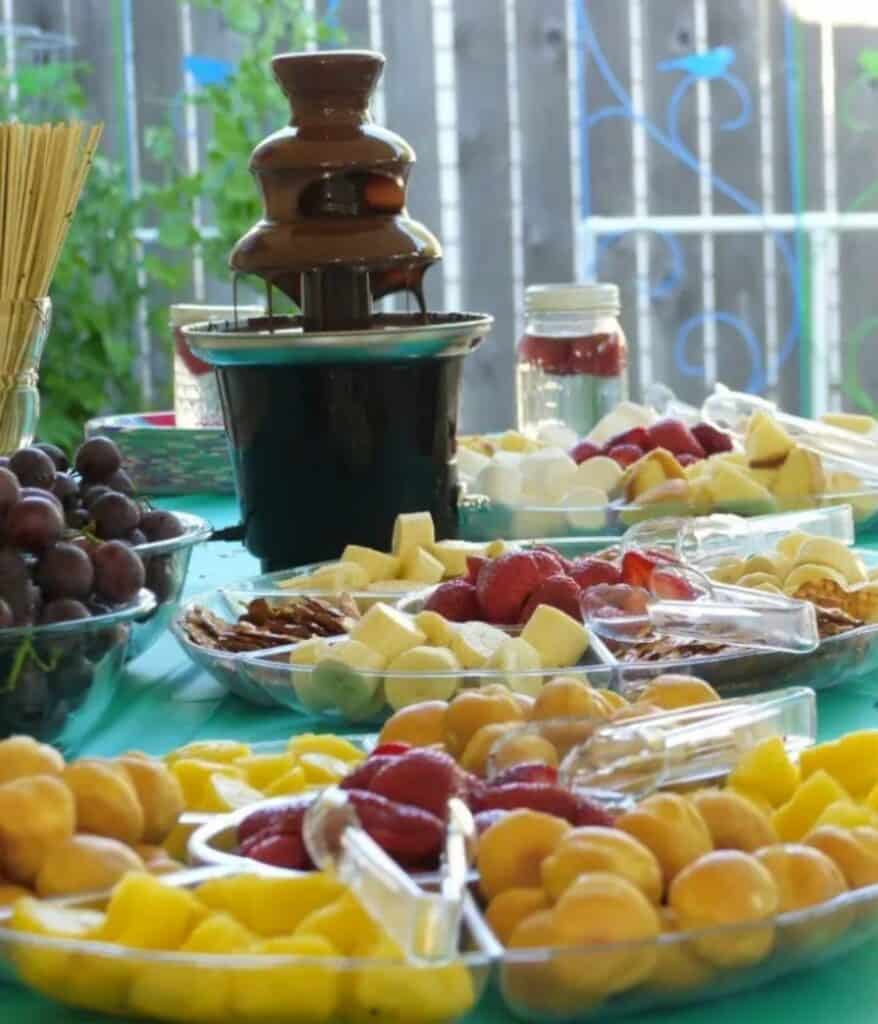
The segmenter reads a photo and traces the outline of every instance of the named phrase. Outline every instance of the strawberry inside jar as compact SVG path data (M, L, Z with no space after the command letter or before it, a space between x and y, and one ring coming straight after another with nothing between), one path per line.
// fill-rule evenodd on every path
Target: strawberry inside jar
M627 341L618 320L619 308L618 288L611 284L530 286L526 293L527 325L517 349L517 393L519 430L536 437L551 426L565 426L580 435L586 434L602 416L627 397Z

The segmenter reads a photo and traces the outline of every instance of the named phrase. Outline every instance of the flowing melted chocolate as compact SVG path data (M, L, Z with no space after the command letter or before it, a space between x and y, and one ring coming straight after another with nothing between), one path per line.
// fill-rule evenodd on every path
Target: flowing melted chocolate
M253 152L250 165L262 193L265 216L237 243L230 260L233 271L265 279L270 313L272 285L277 287L301 307L306 331L363 329L371 324L373 301L396 292L412 292L425 315L423 280L427 268L441 257L441 246L427 227L409 218L405 204L408 175L415 158L413 150L399 135L372 123L367 106L383 69L383 56L362 50L277 55L272 62L274 73L291 106L291 124L265 139Z

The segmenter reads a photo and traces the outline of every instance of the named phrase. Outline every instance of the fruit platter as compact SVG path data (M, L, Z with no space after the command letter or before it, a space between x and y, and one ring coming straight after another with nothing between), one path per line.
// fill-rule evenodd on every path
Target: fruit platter
M812 448L802 436L788 433L775 410L757 407L735 431L701 419L691 424L679 416L660 416L650 407L625 402L609 413L582 440L557 426L535 439L518 432L461 438L458 459L466 494L461 507L461 536L474 540L616 534L645 519L668 516L704 515L716 512L750 516L845 503L853 507L858 537L868 536L878 525L878 470L875 465ZM838 433L862 436L836 426ZM864 460L868 455L859 449L854 453Z
M400 515L388 553L350 544L337 562L263 576L196 597L181 606L172 628L184 651L228 689L254 703L288 708L331 723L361 726L379 723L394 711L421 700L447 701L463 690L497 684L534 698L547 681L562 674L626 694L668 671L702 676L725 695L753 693L779 686L808 685L818 690L865 677L878 663L878 586L872 576L878 566L874 554L850 546L855 532L850 508L840 507L752 520L723 517L652 521L634 526L616 546L601 538L476 543L438 540L428 513ZM662 546L670 538L678 547L684 526L693 526L702 544L689 561ZM417 567L422 578L381 577L402 567ZM392 602L375 597L390 592L392 582L400 585Z

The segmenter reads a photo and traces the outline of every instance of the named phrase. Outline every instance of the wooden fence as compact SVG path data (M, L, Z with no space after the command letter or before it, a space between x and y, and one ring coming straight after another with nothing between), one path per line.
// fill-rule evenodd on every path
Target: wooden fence
M464 399L465 425L474 429L503 428L515 419L512 366L525 284L601 277L621 284L625 325L634 353L630 376L635 396L652 380L664 380L686 399L698 400L715 380L776 395L791 409L878 408L878 360L871 358L878 329L878 19L875 2L792 0L340 0L336 12L350 46L374 46L389 58L376 114L413 144L419 156L410 191L410 210L443 238L447 258L430 276L431 306L493 312L497 329L467 370ZM71 36L74 56L91 64L90 101L109 126L106 145L120 155L128 146L138 173L147 179L157 171L143 150L142 127L161 120L187 85L182 60L192 54L234 60L241 43L216 14L177 0L0 0L4 18ZM167 381L166 344L154 338L155 355L144 367L155 375L157 395ZM128 18L122 54L109 27L114 3ZM206 282L208 299L228 302L229 282ZM320 17L328 0L302 0Z

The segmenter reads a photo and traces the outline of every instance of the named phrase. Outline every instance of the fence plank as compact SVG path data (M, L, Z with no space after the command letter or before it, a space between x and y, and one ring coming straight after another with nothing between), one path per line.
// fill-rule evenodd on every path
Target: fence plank
M545 0L539 5L521 3L517 4L519 115L522 137L522 176L524 277L527 284L574 280L575 233L571 213L571 169L569 129L568 48L565 18L567 0Z
M408 192L408 207L412 216L440 236L441 218L438 142L436 120L436 93L434 83L433 32L431 7L428 2L400 5L385 1L382 7L382 45L386 54L391 55L384 72L384 90L387 126L404 137L415 149L418 161L412 170ZM426 277L426 295L429 306L434 309L444 309L444 289L441 270L437 265Z
M512 276L508 111L506 53L501 41L504 12L503 0L482 0L478 5L466 0L454 0L455 48L459 145L462 270L462 299L465 310L490 311L496 318L492 336L468 362L464 381L463 422L466 430L503 429L515 421L513 376L515 331Z

